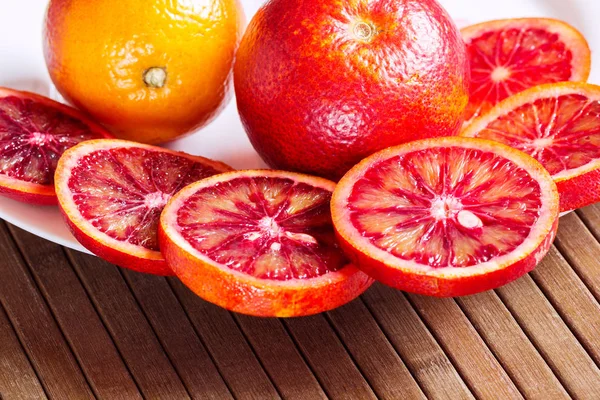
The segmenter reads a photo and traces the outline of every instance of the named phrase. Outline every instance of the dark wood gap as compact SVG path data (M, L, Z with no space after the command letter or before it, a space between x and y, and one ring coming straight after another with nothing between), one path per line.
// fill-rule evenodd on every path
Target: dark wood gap
M289 330L290 336L296 339L298 348L302 351L315 373L322 375L322 383L328 390L328 396L335 398L344 398L347 391L355 389L354 396L362 398L377 398L375 393L358 368L345 347L322 314L318 314L313 316L290 318L283 321ZM341 357L336 364L332 364L333 357Z
M230 315L231 315L232 319L240 332L242 336L248 345L252 353L263 370L276 391L280 398L284 398L279 388L276 384L268 370L265 367L261 359L258 355L251 342L247 336L246 333L241 326L234 312L229 311Z
M169 287L183 311L191 326L203 347L206 349L207 354L214 365L224 383L232 397L236 400L238 400L234 392L225 378L208 346L206 344L202 338L195 325L192 321L187 310L183 305L176 291L172 286L170 279L167 278L166 281Z
M357 300L361 302L385 338L395 353L402 362L407 369L410 375L425 397L427 397L421 383L418 380L409 366L402 357L390 339L385 331L381 326L379 322L373 313L370 308L361 295Z
M138 308L145 319L147 323L155 337L163 352L180 380L188 395L191 400L192 398L191 393L184 380L181 376L172 359L168 352L165 348L163 342L157 333L154 327L137 297L134 290L132 288L129 281L123 273L120 267L117 267L117 270L131 294Z
M348 355L350 359L357 369L360 374L376 397L380 397L375 389L367 377L364 373L361 367L354 357L350 351L332 322L328 314L326 312L322 313L325 320L334 334L337 338Z
M540 283L540 278L536 269L529 274L531 278L561 318L567 327L598 367L600 368L600 355L591 349L584 336L581 335L576 328L570 325L568 321L568 315L561 311L562 309L561 305L554 300L552 293L545 289L543 284ZM556 249L557 255L572 269L574 274L581 284L582 289L589 293L590 301L593 301L598 307L600 312L600 305L584 283L583 283L570 264L558 249Z
M580 334L575 330L569 324L565 319L565 317L561 311L557 308L556 304L544 289L540 285L536 279L531 275L530 275L532 279L542 292L561 318L569 330L581 345L588 355L596 365L596 366L600 368L600 363L596 357L595 358L592 352L585 343Z
M507 306L507 302L503 294L496 289L495 291L497 295L500 300L509 311L515 320L521 328L523 332L535 348L559 381L567 393L573 398L578 398L577 395L573 392L568 383L562 375L561 371L556 369L552 364L545 353L536 342L525 327L526 325L524 321L517 315ZM535 282L532 283L537 286ZM583 351L587 354L587 352Z
M526 329L523 328L524 324L522 320L517 316L513 314L511 310L507 307L503 297L500 293L496 292L496 294L505 307L507 308L517 323L521 328L524 334L536 349L538 353L544 360L553 373L559 381L567 393L573 398L575 398L564 381L564 378L561 377L560 371L556 371L552 364L548 362L547 356L545 356L543 351L541 351L538 345L533 341L531 336Z
M157 343L151 343L159 345L154 349L159 354L164 355L167 365L170 365L173 370L174 375L178 378L184 392L189 396L188 389L180 378L169 357L165 352L161 342L157 337L151 324L149 323L145 314L140 307L136 297L131 291L118 267L108 264L117 270L118 277L126 288L133 301L132 306L137 311L136 315L140 314L143 320L145 320L152 332L148 338L154 338ZM97 299L93 296L80 273L80 268L85 268L81 263L75 260L75 250L65 249L68 258L72 268L82 284L100 318L106 330L113 340L115 344L119 342L113 336L113 332L108 328L109 324L110 312L106 313L102 311ZM117 345L116 347L119 353L138 388L143 398L153 397L143 391L148 391L150 387L148 378L145 384L141 382L142 377L137 377L133 370L136 367L129 366L127 360ZM83 257L96 257L86 254L82 253ZM119 320L114 322L118 324ZM81 261L84 263L87 261Z
M361 300L380 328L384 335L388 340L400 358L402 359L413 378L417 383L426 397L430 398L431 397L428 393L425 383L420 382L418 376L417 372L412 366L410 362L407 362L402 358L401 353L395 342L390 336L377 315L373 310L369 301L366 301L361 295ZM458 383L464 384L465 394L471 396L471 398L475 398L475 397L471 390L455 367L445 354L442 349L440 349L448 361L449 364L456 373ZM418 319L423 323L421 319L403 293L399 294L404 297L408 304L413 310ZM437 342L425 324L423 325L437 345Z
M588 281L587 277L583 276L577 264L570 255L558 235L553 244L559 251L563 257L569 264L573 270L586 287L593 295L595 297L596 301L600 303L600 289L594 287L593 282ZM600 242L600 238L594 234L594 229L590 225L586 224L586 221L580 217L581 211L576 211L562 218L576 218L584 227L587 233L598 242Z
M465 316L483 341L499 364L504 370L513 382L515 386L522 396L526 399L528 398L524 392L507 366L499 357L479 329L478 330L477 324L473 323L467 312L466 313L464 309L460 302L455 299L454 300ZM539 351L534 346L535 351L539 356ZM554 370L553 372L549 365L548 367L554 375ZM546 361L542 358L542 359L547 366ZM508 310L506 311L509 313L511 312ZM562 388L562 382L561 385Z
M596 294L589 282L588 284L586 281L577 270L576 268L573 268L574 262L572 258L568 255L562 243L558 240L556 240L553 245L555 246L562 256L569 264L573 269L575 273L585 286L592 294L596 300L596 301L600 303L600 295Z
M101 344L112 347L111 359L120 363L123 368L120 372L120 377L127 380L128 385L127 390L130 396L135 391L139 397L143 398L139 387L115 343L108 331L86 289L74 270L71 262L67 256L64 247L47 241L14 226L9 226L9 230L29 267L30 271L36 280L42 294L46 297L49 304L56 303L49 280L56 279L59 275L45 274L46 270L52 268L52 264L46 263L45 251L49 251L50 260L57 263L61 274L70 275L59 277L69 280L69 284L75 286L79 285L79 301L87 301L86 308L86 315L95 321L87 321L93 324L97 323L102 327ZM87 361L85 357L90 348L82 348L84 342L81 336L81 331L75 333L70 330L66 320L73 316L61 306L66 306L60 299L54 311L60 328L68 339L69 334L74 334L70 342L72 348L88 381L96 396L101 398L105 395L111 395L114 385L113 380L104 378L98 383L92 374L95 366ZM47 242L48 246L38 251L33 251L33 256L26 252L27 244L45 246ZM92 371L85 371L91 367ZM93 387L99 385L98 389Z
M333 398L330 392L322 380L319 376L315 371L313 367L305 355L302 351L300 346L295 337L291 333L286 323L282 320L280 320L284 329L294 344L303 360L306 364L328 398Z
M468 388L475 399L480 400L472 386L465 377L458 367L456 361L452 355L448 352L446 347L442 340L441 342L436 334L434 329L429 325L418 309L409 295L403 293L406 299L414 311L418 316L423 324L437 343L452 365L461 379Z
M24 272L29 276L34 286L34 289L39 293L40 297L44 303L65 344L73 358L93 397L97 399L98 397L85 372L81 365L80 361L73 349L71 344L67 337L64 333L57 319L54 311L40 287L40 285L36 275L32 272L30 267L26 260L22 250L19 246L8 225L5 221L1 221L2 225L6 232L7 236L12 243L26 269ZM14 324L11 320L11 326L12 324L14 329ZM29 354L27 359L30 359ZM44 386L44 391L47 391ZM19 340L21 342L20 337Z
M515 380L513 376L506 370L505 366L493 350L489 345L485 339L477 329L463 309L458 301L456 301L456 297L452 299L468 321L472 328L476 331L478 335L500 367L503 369L515 387L519 392L523 398L523 400L527 398Z
M27 353L23 344L13 323L10 319L1 301L0 302L0 312L4 318L7 322L14 335L24 357L27 361L37 380L42 391L46 398L46 399L50 399L47 389L38 372L31 360L28 353ZM0 400L3 398L0 395Z
M132 372L121 351L117 345L105 322L103 317L98 308L87 288L84 284L75 267L69 253L61 246L62 251L69 265L82 288L85 293L90 301L91 305L98 316L101 323L116 351L123 363L126 369L142 398L146 398L135 376Z
M272 389L274 395L279 396L278 391L268 374L261 366L260 360L256 356L252 347L247 341L243 333L237 325L235 320L230 313L223 309L219 308L218 311L226 314L239 335L244 348L247 349L252 356L252 360L256 361L257 367L258 365L265 379L264 383L269 385L260 389ZM206 342L206 340L201 340L213 362L231 393L236 398L243 397L235 392L240 389L238 386L237 390L232 384L227 381L227 373L219 368L219 364L215 354L212 354L215 350L210 347ZM191 323L197 335L201 338L202 334L195 325L194 319L187 308L185 300L180 297L184 295L179 293L179 289L174 287L174 281L168 280L170 287ZM200 300L210 307L217 307L200 299L197 295L193 294L183 283L178 282L182 290L189 291L191 298Z
M259 318L233 313L239 327L253 348L265 371L270 377L274 384L278 386L280 395L286 399L302 399L306 398L317 399L326 399L327 397L321 385L303 357L299 349L285 329L281 318ZM275 348L285 352L281 355L275 352ZM270 346L270 341L277 341L274 348ZM286 358L283 362L277 361L281 358ZM306 393L299 391L301 387Z

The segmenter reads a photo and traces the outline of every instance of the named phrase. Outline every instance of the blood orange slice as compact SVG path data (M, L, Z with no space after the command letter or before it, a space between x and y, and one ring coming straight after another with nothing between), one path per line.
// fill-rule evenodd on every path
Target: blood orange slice
M86 141L66 151L58 163L55 182L59 205L74 236L88 249L102 258L117 265L138 271L160 275L173 275L159 251L157 229L160 214L169 198L187 184L232 169L224 164L203 158L152 146L114 139Z
M487 111L497 103L511 95L540 84L567 81L586 81L590 72L591 55L589 47L585 39L576 29L561 21L551 19L527 18L492 21L470 26L460 30L467 45L471 68L471 78L470 99L465 118L467 122Z
M233 311L258 316L290 317L313 314L335 308L354 299L370 286L373 280L353 266L348 264L335 239L330 214L330 199L335 183L319 178L287 172L265 170L231 172L208 178L184 188L170 200L162 214L159 232L160 246L167 261L179 278L197 294L208 301Z
M537 159L551 174L557 185L560 195L560 210L564 212L583 207L600 201L600 87L588 84L566 82L535 87L503 101L485 115L478 119L462 133L463 136L476 137L498 141L525 152Z
M558 223L558 196L556 186L547 171L534 159L522 152L492 141L454 137L419 141L387 149L365 159L344 176L335 190L332 201L332 218L342 247L356 265L374 278L399 289L422 294L443 297L468 295L501 286L532 270L548 250L555 236Z
M108 132L85 117L75 109L36 94L0 88L0 193L13 199L29 203L45 205L57 203L53 183L55 170L58 159L66 149L86 140L111 137Z

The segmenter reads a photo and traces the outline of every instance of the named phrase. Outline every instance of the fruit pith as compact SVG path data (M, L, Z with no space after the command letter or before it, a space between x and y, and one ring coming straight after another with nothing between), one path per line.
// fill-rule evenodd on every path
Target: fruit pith
M463 141L460 137L416 142L377 153L354 168L340 181L332 202L334 225L344 248L354 263L376 279L400 289L434 296L453 296L471 294L507 283L533 268L548 249L556 231L558 208L556 187L548 174L535 160L506 146L485 141Z
M465 48L459 33L445 11L433 0L401 0L394 2L379 0L370 2L275 0L266 4L253 19L240 45L234 70L236 94L241 118L252 144L265 161L274 167L305 172L337 179L362 158L382 148L420 138L453 135L461 126L463 112L467 102L469 72Z
M161 143L189 133L211 121L223 108L230 98L231 70L234 54L242 34L244 15L237 0L199 0L177 1L153 0L97 0L92 2L85 0L50 0L45 21L44 43L45 57L51 78L59 91L65 98L109 128L119 137L146 143Z

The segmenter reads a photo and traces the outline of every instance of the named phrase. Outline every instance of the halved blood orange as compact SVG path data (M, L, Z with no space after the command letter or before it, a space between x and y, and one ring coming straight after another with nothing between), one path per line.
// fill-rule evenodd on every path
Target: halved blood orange
M262 170L231 172L211 177L184 188L169 201L162 214L159 231L160 247L167 261L178 277L199 296L215 304L236 312L259 316L291 317L314 314L340 306L354 299L371 285L372 279L347 262L335 239L330 212L330 200L335 184L325 179L287 172Z
M560 211L564 212L583 207L600 201L600 87L583 83L566 82L538 86L506 99L480 118L475 120L461 135L469 137L476 137L498 141L525 152L537 159L551 174L557 185L560 196Z
M584 37L573 27L559 20L539 18L525 18L491 21L463 28L461 32L466 43L471 67L471 77L470 98L465 117L466 123L487 111L496 104L509 96L534 86L547 83L566 81L586 81L590 72L591 57L589 47Z
M69 227L79 242L93 253L114 264L137 271L161 275L173 275L159 250L157 230L160 214L169 198L186 185L212 175L231 170L227 165L200 157L152 146L114 139L104 139L84 142L66 151L59 161L56 171L55 184L59 205Z
M410 292L442 297L469 295L503 285L532 270L550 248L558 226L558 195L556 187L548 172L534 159L524 153L497 142L459 137L448 137L418 141L384 150L367 158L352 169L340 180L332 199L333 223L343 249L353 263L372 277L390 286Z
M56 204L56 199L53 181L55 168L59 158L66 149L86 140L112 137L105 129L89 120L78 111L72 108L36 94L4 88L0 88L0 194L24 202L43 205Z

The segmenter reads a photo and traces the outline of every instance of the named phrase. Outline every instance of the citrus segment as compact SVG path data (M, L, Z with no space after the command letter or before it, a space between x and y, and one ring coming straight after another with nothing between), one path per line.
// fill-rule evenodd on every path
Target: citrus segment
M371 284L372 280L347 262L336 241L330 215L330 198L335 185L327 180L280 171L241 171L218 175L193 184L184 189L171 200L162 214L160 227L161 249L169 265L185 284L200 296L211 302L234 311L258 316L295 316L313 314L337 307L355 298Z
M56 204L56 198L54 188L54 172L59 158L65 150L83 141L110 136L104 129L88 120L76 110L41 96L29 93L0 88L0 193L20 201L38 204Z
M489 141L451 137L419 141L385 150L366 159L354 168L340 181L332 200L333 222L343 248L357 266L378 280L400 289L433 296L457 296L475 293L502 285L533 269L551 245L557 227L558 205L556 187L546 170L532 158L506 146Z
M550 173L556 182L560 195L562 213L600 201L600 87L588 84L576 83L561 83L540 86L521 93L504 101L481 118L474 121L472 125L462 133L463 136L483 138L498 141L525 152L538 160Z
M466 43L471 67L471 78L470 99L466 114L467 122L483 114L496 104L506 98L521 91L540 84L567 81L586 81L590 71L590 49L585 39L576 29L561 21L541 18L528 18L491 21L464 28L461 32Z
M231 169L223 164L202 158L155 147L119 140L97 140L84 143L68 151L60 160L56 175L56 186L60 206L76 238L91 251L105 259L120 266L140 271L162 275L172 274L159 251L157 229L160 214L167 202L179 189L192 182Z

